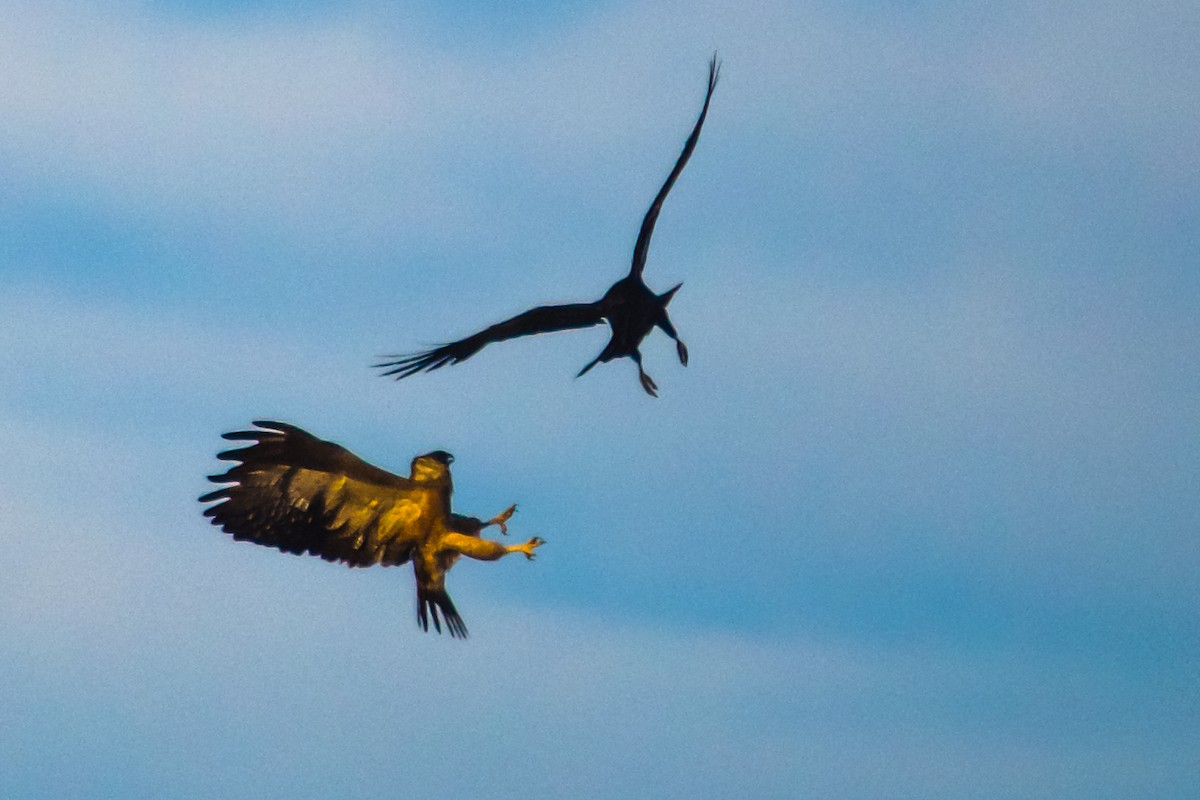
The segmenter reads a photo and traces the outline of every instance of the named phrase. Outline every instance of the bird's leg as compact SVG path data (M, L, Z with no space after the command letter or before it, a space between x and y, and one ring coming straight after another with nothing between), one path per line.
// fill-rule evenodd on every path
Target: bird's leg
M507 535L507 521L512 517L518 506L514 504L501 513L484 523L481 527L488 527L494 525L499 527L502 534Z
M639 379L644 390L652 397L657 397L657 387L652 378L643 370L641 353L635 350L630 357L636 362L639 372Z
M675 340L678 357L682 365L687 366L688 362L688 351L686 346L678 336L676 330L666 314L664 309L657 324L668 336Z
M686 346L680 339L676 338L676 345L678 357L682 366L687 366L688 362L688 351Z
M455 553L479 560L494 561L512 553L521 553L530 559L534 558L533 550L545 543L540 537L534 537L523 543L514 545L507 545L473 536L456 533L449 533L442 536L437 548L440 553Z
M657 387L652 378L643 370L639 366L639 376L641 384L645 391L652 397L657 397Z

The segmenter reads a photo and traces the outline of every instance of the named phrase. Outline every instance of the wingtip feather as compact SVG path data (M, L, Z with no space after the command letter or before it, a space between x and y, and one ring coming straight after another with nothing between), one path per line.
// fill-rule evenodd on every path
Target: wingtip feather
M205 494L197 498L197 501L201 503L206 503L221 499L227 499L229 496L230 487L226 487Z

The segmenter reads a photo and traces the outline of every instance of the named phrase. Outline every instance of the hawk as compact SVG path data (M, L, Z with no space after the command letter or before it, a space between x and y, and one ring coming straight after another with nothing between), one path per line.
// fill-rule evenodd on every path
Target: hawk
M645 214L634 248L631 271L595 302L537 307L489 327L469 337L419 353L403 356L384 356L386 360L375 365L384 375L402 379L423 371L430 371L468 359L488 344L522 336L591 327L607 321L611 331L610 341L598 356L580 370L576 377L582 376L598 363L626 356L636 363L642 388L650 395L657 398L657 385L643 368L639 345L656 325L675 341L679 360L685 367L688 362L688 351L668 317L667 307L682 283L661 294L652 292L642 279L651 237L663 203L695 149L719 75L720 67L715 54L709 64L707 93L699 116L674 167Z
M199 498L200 503L216 502L202 513L236 540L246 540L294 554L309 554L355 567L402 565L411 561L416 580L418 625L428 632L430 620L440 634L443 620L451 637L466 638L467 629L445 588L445 575L462 555L491 562L511 553L521 553L531 560L544 540L535 536L522 544L506 545L481 538L481 530L494 525L507 535L507 521L517 509L514 505L487 521L450 512L452 455L439 449L413 458L410 477L402 477L372 465L337 444L319 439L294 425L273 421L254 421L256 429L225 433L223 438L252 444L218 453L218 459L239 463L208 479L224 486Z

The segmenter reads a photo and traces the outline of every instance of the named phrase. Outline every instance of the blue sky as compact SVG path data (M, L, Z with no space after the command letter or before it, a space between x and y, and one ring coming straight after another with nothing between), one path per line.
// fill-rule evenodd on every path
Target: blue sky
M9 556L0 602L0 795L26 798L361 797L424 795L490 797L1189 798L1200 779L1200 548L1200 394L1197 251L1200 240L1200 10L1190 3L591 3L503 4L76 2L6 3L0 36L0 400L0 524ZM456 508L483 517L520 502L512 535L546 537L540 560L458 565L449 586L473 634L465 644L417 632L409 570L352 571L227 540L198 514L221 434L258 418L287 419L393 470L434 447L455 453ZM712 50L725 66L697 152L662 210L645 278L660 291L684 280L671 314L693 357L685 370L659 334L642 348L662 397L646 398L626 361L571 378L607 341L601 329L504 344L460 366L393 384L371 374L373 357L459 336L537 303L595 299L626 270L639 222L696 117Z

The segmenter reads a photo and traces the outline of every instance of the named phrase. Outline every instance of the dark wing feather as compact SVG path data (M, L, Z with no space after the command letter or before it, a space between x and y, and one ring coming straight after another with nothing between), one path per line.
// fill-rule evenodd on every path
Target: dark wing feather
M226 433L225 439L253 442L250 446L219 453L220 459L239 462L222 474L209 477L214 483L229 484L199 498L200 502L217 502L202 512L236 540L248 540L294 554L308 553L355 566L402 564L409 559L420 532L421 494L432 490L416 487L413 482L368 464L345 449L283 422L257 421L260 430Z
M236 431L223 434L222 438L232 441L249 441L257 443L250 447L230 450L217 454L219 459L262 464L270 463L285 464L335 474L390 488L407 489L413 486L412 481L370 464L338 444L320 439L298 427L278 421L256 420L252 423L263 430ZM232 468L225 476L235 476L236 468ZM242 456L250 456L250 462Z
M710 62L710 71L706 97L698 119L674 167L649 208L643 220L635 246L630 277L641 277L647 258L649 245L663 202L690 158L696 146L700 132L705 120L711 98L719 77L720 67L715 53Z
M406 356L386 356L387 360L373 366L384 370L383 376L395 376L397 380L425 371L430 371L465 360L488 344L522 336L589 327L601 323L603 319L597 302L538 307L525 312L464 339L424 352Z

